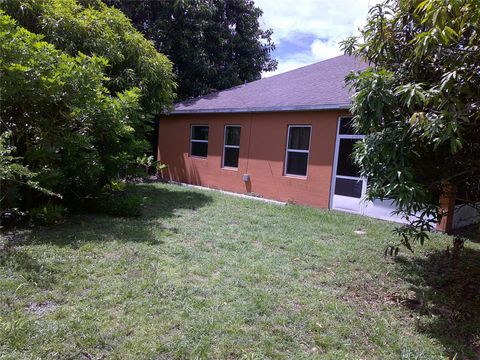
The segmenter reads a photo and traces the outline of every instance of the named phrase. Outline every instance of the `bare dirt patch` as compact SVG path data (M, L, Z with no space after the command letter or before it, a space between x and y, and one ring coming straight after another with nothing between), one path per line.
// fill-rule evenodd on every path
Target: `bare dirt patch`
M29 304L25 309L28 313L38 316L43 316L55 310L58 306L55 302L51 301L44 301L46 302L38 303L34 302Z

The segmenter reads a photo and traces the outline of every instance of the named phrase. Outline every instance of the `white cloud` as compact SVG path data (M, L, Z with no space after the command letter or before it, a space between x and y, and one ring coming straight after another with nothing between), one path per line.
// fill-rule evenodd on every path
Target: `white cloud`
M339 41L342 39L337 38L327 41L323 41L318 39L314 40L310 47L311 48L311 52L315 58L320 59L330 58L341 54L341 51L339 47Z
M303 52L293 52L284 57L277 59L279 60L278 69L274 72L265 73L263 77L266 77L292 70L321 60L331 58L342 54L338 45L338 41L341 39L335 40L323 41L319 39L315 39L310 45L310 50Z
M358 28L364 24L370 7L381 1L378 0L267 0L255 0L256 5L264 11L261 21L264 28L272 28L274 32L272 37L277 46L276 56L279 62L278 70L273 73L266 73L265 76L269 76L341 54L339 41L350 35L358 33ZM303 44L305 49L300 52L293 50L289 52L287 46L298 39L298 34L308 34L309 44Z

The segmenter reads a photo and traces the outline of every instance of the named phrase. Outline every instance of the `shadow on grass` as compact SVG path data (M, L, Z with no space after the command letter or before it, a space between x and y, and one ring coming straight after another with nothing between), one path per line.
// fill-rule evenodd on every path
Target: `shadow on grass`
M98 214L83 214L69 217L65 223L48 229L36 228L32 231L31 239L35 244L46 243L58 246L78 247L88 242L114 241L123 242L142 242L150 244L159 244L163 242L157 238L159 233L176 233L177 229L170 227L165 227L162 220L178 216L177 210L185 209L194 211L212 202L212 196L202 193L180 188L176 189L158 187L151 185L138 185L130 187L127 191L143 196L145 200L145 205L139 218L129 218L115 217Z
M175 211L182 209L196 210L212 202L213 198L209 195L202 192L196 192L189 189L178 186L178 189L172 189L160 188L149 185L138 185L131 190L147 198L147 205L141 218L146 219L167 218L176 216Z
M451 356L460 359L477 359L480 355L480 251L469 248L465 248L461 257L455 265L451 263L443 251L436 251L424 258L415 258L411 259L401 258L396 259L407 275L407 280L412 284L411 289L416 293L416 299L408 301L405 305L422 315L429 316L427 321L425 317L419 324L419 331L434 337L443 344Z
M22 280L20 287L33 286L43 289L50 288L55 282L55 278L58 274L55 268L46 266L43 258L32 256L24 245L37 245L48 244L60 248L78 249L87 244L86 251L90 251L87 243L99 243L113 241L122 243L135 242L140 242L152 245L161 245L164 237L175 233L176 229L164 225L162 220L178 216L177 210L186 209L194 211L212 202L212 197L203 193L180 188L176 189L151 186L138 185L127 189L146 198L146 206L139 218L122 218L96 214L75 215L68 217L64 223L49 228L37 226L28 231L15 245L4 249L0 249L0 266L21 276ZM49 256L63 258L63 252L56 253L54 248L49 251Z
M22 280L22 283L19 288L28 284L32 284L36 287L47 288L54 282L54 270L46 266L33 257L26 251L20 248L14 248L0 253L0 266L7 268L12 271L21 276Z

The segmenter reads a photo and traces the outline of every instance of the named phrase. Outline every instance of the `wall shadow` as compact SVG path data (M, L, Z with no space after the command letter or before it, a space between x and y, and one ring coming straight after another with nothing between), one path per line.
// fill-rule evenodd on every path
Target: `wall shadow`
M169 164L167 164L167 168L160 171L160 175L163 179L167 180L171 180L179 182L184 182L195 185L201 185L201 180L199 172L196 166L195 162L189 164L185 161L184 154L180 152L177 156L176 160Z
M412 259L400 257L395 260L400 266L416 295L415 299L408 299L404 302L405 306L421 315L427 315L429 320L420 322L418 330L435 338L443 344L449 353L450 358L467 359L477 359L480 355L480 251L466 247L458 263L453 264L443 251L436 251L423 258L416 257Z

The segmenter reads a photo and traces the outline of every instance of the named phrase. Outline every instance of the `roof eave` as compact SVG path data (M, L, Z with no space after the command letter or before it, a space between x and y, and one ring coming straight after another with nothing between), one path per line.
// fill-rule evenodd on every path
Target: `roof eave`
M352 103L340 103L338 104L328 104L306 105L279 106L267 107L236 108L198 109L188 109L174 110L168 113L173 115L180 114L197 114L220 113L240 113L263 112L299 111L326 110L340 110L349 109Z

